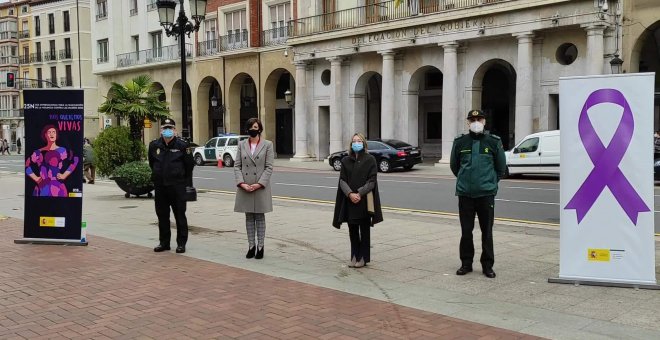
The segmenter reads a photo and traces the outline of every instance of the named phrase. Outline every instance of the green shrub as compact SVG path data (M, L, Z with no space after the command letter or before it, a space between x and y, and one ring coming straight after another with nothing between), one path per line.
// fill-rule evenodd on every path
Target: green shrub
M96 158L95 163L98 172L103 176L108 176L113 175L114 170L120 166L130 162L142 160L145 154L145 147L141 141L135 141L131 139L130 131L128 127L122 126L114 126L105 129L97 137L93 146Z
M137 188L152 185L151 176L151 170L149 166L146 162L142 161L135 161L133 162L127 163L116 168L113 173L113 177L118 177L124 180L133 187Z

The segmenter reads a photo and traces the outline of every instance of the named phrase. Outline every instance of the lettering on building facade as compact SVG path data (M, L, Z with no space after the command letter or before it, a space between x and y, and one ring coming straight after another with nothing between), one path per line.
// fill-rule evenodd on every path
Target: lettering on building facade
M397 29L389 31L366 34L359 36L352 37L352 44L366 44L384 42L395 41L405 39L420 38L467 29L476 28L493 24L495 20L494 16L464 19L421 26Z

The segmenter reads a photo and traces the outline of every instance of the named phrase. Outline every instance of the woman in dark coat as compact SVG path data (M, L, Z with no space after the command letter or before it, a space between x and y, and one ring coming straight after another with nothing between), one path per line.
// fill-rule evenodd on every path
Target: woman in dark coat
M351 246L351 260L349 267L360 268L370 262L370 226L383 221L377 182L377 166L375 158L367 152L367 145L365 137L361 134L357 133L353 136L348 155L342 159L342 163L335 207L333 226L339 229L342 223L348 223ZM373 196L373 211L369 211L368 202Z

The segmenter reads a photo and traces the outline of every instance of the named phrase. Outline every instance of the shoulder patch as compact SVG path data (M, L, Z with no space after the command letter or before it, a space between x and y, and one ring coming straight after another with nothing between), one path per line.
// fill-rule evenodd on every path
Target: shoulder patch
M501 140L501 138L499 136L495 135L493 135L491 134L490 136L497 140Z

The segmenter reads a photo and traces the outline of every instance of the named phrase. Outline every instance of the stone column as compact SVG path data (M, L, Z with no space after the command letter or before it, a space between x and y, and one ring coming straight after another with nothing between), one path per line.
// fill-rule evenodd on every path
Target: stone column
M604 44L604 31L606 27L603 25L595 24L586 26L585 28L587 32L587 54L586 75L594 75L603 74Z
M382 80L381 103L381 138L386 139L390 139L395 137L394 130L395 130L394 105L395 101L394 94L394 51L390 50L377 52L382 55L383 60L382 67Z
M296 148L294 157L290 159L293 161L295 160L302 161L311 159L308 152L308 146L307 133L308 129L307 118L308 113L305 103L308 96L306 81L306 71L307 63L303 61L295 62L296 74L296 84L294 96L295 102L294 110L295 130L295 146Z
M451 150L454 138L457 136L458 130L457 122L458 116L458 69L457 52L458 44L455 42L450 42L442 45L444 52L443 75L442 100L442 142L441 149L442 155L439 163L449 163Z
M341 80L341 66L343 59L340 57L332 57L327 59L331 64L331 78L330 82L331 86L330 99L330 153L341 151L344 147L344 142L342 132L344 126L342 118L341 89L342 89Z
M533 81L533 34L529 32L515 35L518 40L518 56L516 72L517 76L516 83L515 132L515 141L516 143L526 136L532 133L533 93L534 86ZM507 136L500 136L503 138L507 138Z

